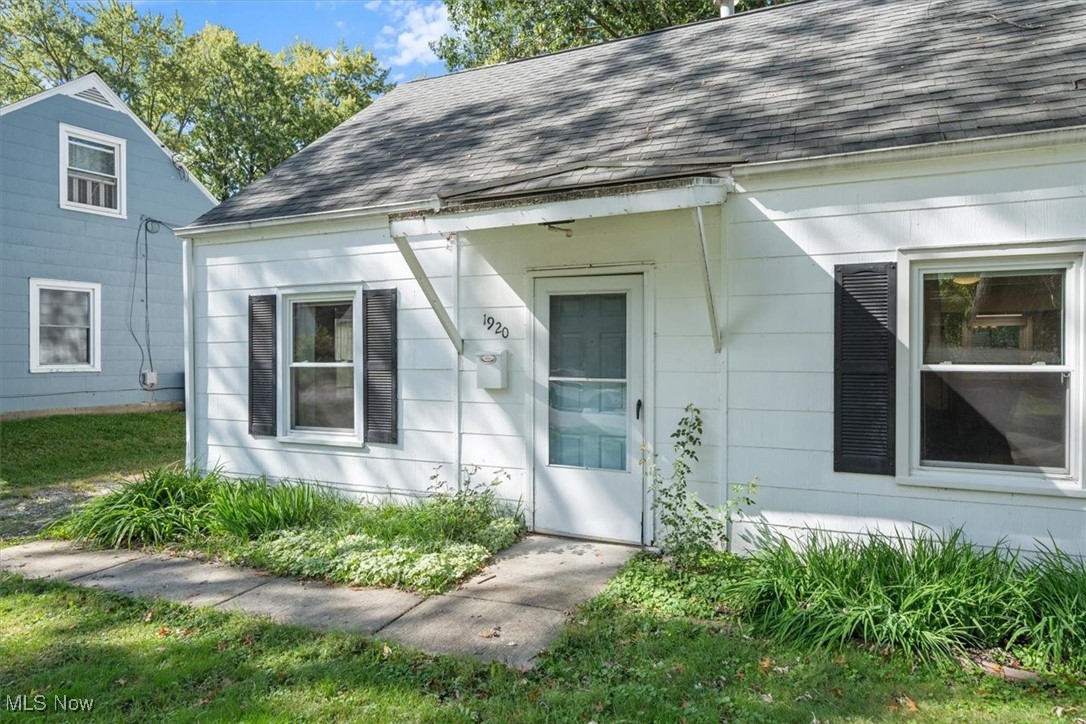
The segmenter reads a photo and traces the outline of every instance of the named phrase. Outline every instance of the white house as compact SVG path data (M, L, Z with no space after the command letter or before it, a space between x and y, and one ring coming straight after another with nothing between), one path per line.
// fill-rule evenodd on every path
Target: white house
M688 402L704 411L705 437L694 486L708 503L724 503L734 482L761 481L752 519L786 532L816 527L840 532L962 526L973 540L1034 548L1036 539L1086 554L1086 477L1083 375L1086 328L1086 4L1078 0L932 0L816 0L704 22L590 47L404 84L186 229L189 457L230 472L322 481L352 493L421 494L436 465L449 477L465 465L510 472L502 494L523 501L533 530L647 544L656 534L639 459L643 442L666 454L670 435Z

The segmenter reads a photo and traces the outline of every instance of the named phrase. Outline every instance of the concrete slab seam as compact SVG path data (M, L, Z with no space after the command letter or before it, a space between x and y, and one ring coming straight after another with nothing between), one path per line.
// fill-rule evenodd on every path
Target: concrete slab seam
M241 596L266 585L271 581L268 580L264 580L259 582L255 585L247 589L235 594L215 603L211 604L212 607L218 607Z

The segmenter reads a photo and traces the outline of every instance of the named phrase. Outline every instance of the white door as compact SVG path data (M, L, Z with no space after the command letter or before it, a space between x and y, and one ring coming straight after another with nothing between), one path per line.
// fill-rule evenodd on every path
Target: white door
M535 405L534 529L585 538L641 543L643 539L644 497L643 475L639 465L644 425L644 288L642 275L537 278L535 294L536 326L534 373Z

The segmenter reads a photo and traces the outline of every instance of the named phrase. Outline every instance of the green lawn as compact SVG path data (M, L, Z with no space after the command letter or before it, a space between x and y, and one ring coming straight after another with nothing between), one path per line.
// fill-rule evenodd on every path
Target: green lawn
M0 422L0 480L15 491L55 484L63 484L110 479L181 461L184 456L184 412L148 412L122 414L64 415Z
M1075 682L1022 686L962 671L955 666L911 668L909 664L850 647L837 652L813 652L774 646L730 628L634 612L602 597L582 608L534 673L521 674L502 667L428 656L356 635L312 632L218 611L130 599L103 592L0 574L0 709L8 696L44 694L50 707L56 696L95 699L90 718L101 720L462 721L686 721L690 722L935 721L1053 721L1060 706L1069 722L1086 710L1086 688Z

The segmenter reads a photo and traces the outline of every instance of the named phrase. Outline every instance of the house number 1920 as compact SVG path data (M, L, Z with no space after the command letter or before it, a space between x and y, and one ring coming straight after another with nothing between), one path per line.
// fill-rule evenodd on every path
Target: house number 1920
M498 321L492 316L484 313L483 324L487 330L493 331L495 335L500 336L505 339L508 339L509 335L509 328Z

